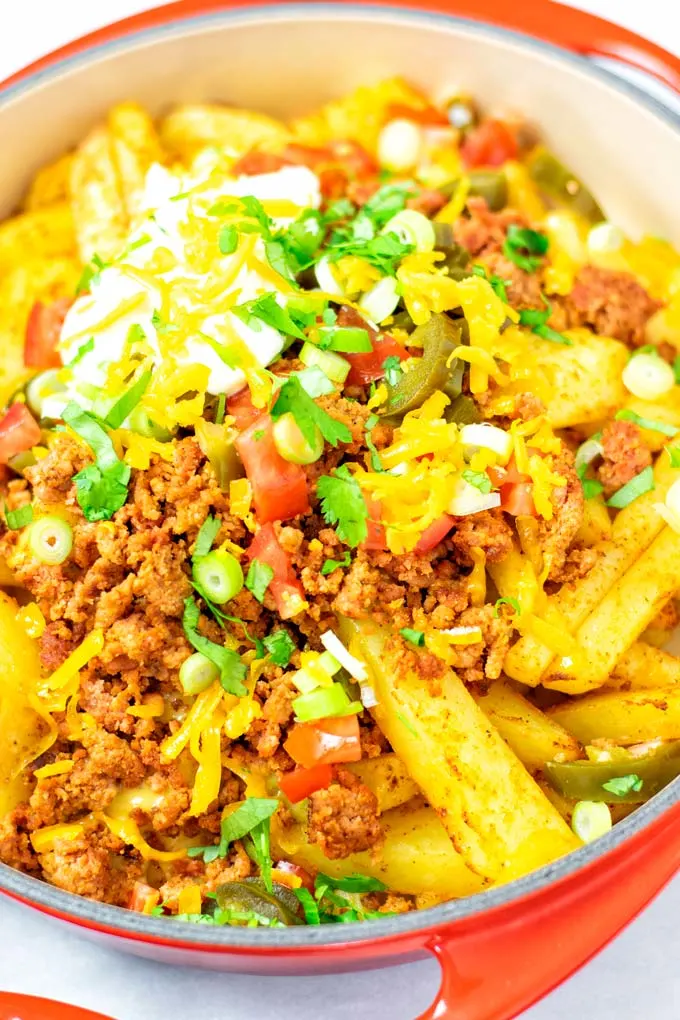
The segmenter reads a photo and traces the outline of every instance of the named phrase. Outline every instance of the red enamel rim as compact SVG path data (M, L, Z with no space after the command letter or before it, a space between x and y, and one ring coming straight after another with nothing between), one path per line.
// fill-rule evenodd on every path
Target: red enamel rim
M0 1020L110 1020L101 1014L82 1009L78 1007L45 999L8 992L0 992Z
M374 0L367 8L448 15L524 34L577 55L610 57L646 72L680 94L680 60L658 46L625 29L595 16L543 0L526 0L509 11L503 0L427 0L421 4L394 0ZM372 934L340 934L304 944L305 953L315 956L347 945L407 947L413 942L423 945L423 934L444 930L447 925L464 921L475 924L481 916L517 907L527 897L565 889L583 873L607 868L606 858L622 850L622 843L639 844L680 816L676 783L631 817L620 824L610 838L603 838L598 848L589 847L577 852L570 863L550 866L499 891L474 896L474 905L466 903L455 916L447 915L445 907L435 908L420 922L405 915L398 926L379 921L372 924ZM110 907L95 912L87 900L78 908L79 898L54 890L53 903L44 902L46 897L30 895L35 880L20 875L20 881L5 880L6 894L47 914L99 932L161 946L244 955L276 956L299 954L301 943L292 939L289 946L278 944L270 933L265 933L269 942L244 937L239 946L213 937L212 943L160 934L160 923L153 919L129 917L129 912ZM92 33L45 56L0 84L0 93L26 84L68 59L88 54L100 47L149 30L179 26L195 17L229 11L267 14L267 8L280 14L288 5L280 3L266 5L254 0L181 0L175 3L148 11ZM361 6L353 0L340 0L319 4L312 0L300 0L289 7L299 12L303 6L340 9ZM0 865L0 876L11 870ZM118 925L115 914L122 916Z

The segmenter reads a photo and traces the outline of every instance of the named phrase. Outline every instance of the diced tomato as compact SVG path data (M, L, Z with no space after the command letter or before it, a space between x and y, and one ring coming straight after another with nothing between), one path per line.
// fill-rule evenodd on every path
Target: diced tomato
M501 509L515 516L525 515L537 516L532 494L533 486L530 481L522 481L509 483L501 486L500 490L501 496Z
M361 760L361 751L359 723L356 714L341 717L324 719L309 723L299 723L294 726L284 746L294 761L306 769L321 764L337 764Z
M363 328L368 330L372 346L372 352L353 354L342 354L351 366L346 382L350 385L365 385L371 382L384 377L384 361L391 356L395 356L402 360L406 360L409 356L403 346L386 333L378 334L368 326L366 322L354 309L344 306L339 312L337 322L339 326L349 326Z
M311 891L314 889L314 881L311 875L302 867L289 861L283 860L276 862L275 867L276 871L285 873L299 878L303 887Z
M448 535L455 523L454 518L448 515L444 515L426 528L422 534L414 550L416 554L423 554L432 550Z
M262 409L255 408L252 402L250 388L246 387L227 399L227 410L228 414L234 417L236 426L239 430L243 431L257 419L263 413Z
M332 782L334 775L333 766L328 764L320 764L310 768L298 768L283 775L279 781L280 788L291 803L297 803L307 798L314 792L321 789L326 789Z
M331 167L320 170L318 175L321 195L328 200L334 200L342 197L346 192L349 181L347 174L341 167Z
M148 913L160 902L160 891L140 881L135 881L128 904L128 909L142 913Z
M7 464L12 457L28 450L39 443L42 431L24 403L16 402L9 409L0 422L0 464Z
M383 551L387 549L386 536L385 529L381 522L382 509L379 501L366 498L365 500L368 512L367 527L367 536L361 547L367 550Z
M288 519L310 510L306 476L302 467L284 460L278 452L274 443L272 422L269 415L261 415L236 438L236 446L252 488L254 506L260 523Z
M255 175L276 172L284 166L290 165L291 161L282 156L257 150L252 150L243 155L233 166L231 172L236 175Z
M442 111L432 106L428 106L419 109L400 103L393 103L388 105L387 110L387 120L400 119L406 119L425 126L449 126L449 121L447 115Z
M35 302L28 319L24 345L24 363L26 367L41 369L58 368L62 363L57 347L65 317L73 302L73 298L65 297L46 305L41 302Z
M275 573L268 587L276 603L277 611L282 619L288 619L296 615L304 598L304 592L287 555L280 545L272 524L267 522L257 532L247 552L250 561L255 559L269 566Z
M291 163L307 166L314 170L334 166L344 170L347 175L352 178L359 178L377 175L380 168L375 159L359 144L350 140L335 140L322 147L313 147L291 142L284 150L283 156Z
M297 143L290 143L285 148L283 154L287 161L292 164L304 165L314 170L321 166L331 162L329 151L326 147L315 147L304 145Z
M467 133L460 147L461 156L467 168L471 168L487 166L498 166L517 157L519 149L516 137L507 124L499 120L489 119L481 122L478 126Z
M346 191L347 198L351 200L356 206L362 206L366 204L380 188L383 182L377 177L353 181L349 184Z

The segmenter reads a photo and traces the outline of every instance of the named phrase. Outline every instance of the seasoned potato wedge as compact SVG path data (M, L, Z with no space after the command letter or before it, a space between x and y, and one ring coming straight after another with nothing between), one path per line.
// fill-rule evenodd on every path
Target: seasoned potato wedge
M625 402L627 392L621 380L622 371L629 357L629 352L625 345L617 340L595 335L585 328L567 331L574 346L564 346L546 341L537 341L533 349L539 379L544 384L537 387L543 392L547 383L547 413L553 427L562 428L598 421L610 415Z
M547 760L567 761L579 758L582 754L581 745L570 734L513 688L510 683L501 679L492 683L484 694L473 694L475 701L502 737L526 767L532 771L541 769Z
M461 856L456 851L434 810L416 802L415 806L405 805L388 812L380 818L385 837L381 846L371 851L353 854L344 859L328 860L319 846L309 842L302 826L284 830L275 822L272 826L272 840L275 852L312 872L320 871L334 877L342 877L357 873L380 879L393 890L414 895L433 894L440 899L457 898L482 890L482 879L467 868Z
M70 206L63 202L51 207L37 209L23 213L0 224L0 273L7 272L31 260L45 258L60 258L73 256L76 250L76 242L73 217Z
M680 738L680 688L676 686L636 691L608 691L570 700L549 710L549 716L585 744L603 738L612 740L620 744L632 744L654 740L676 740Z
M375 794L381 814L408 802L420 792L417 785L410 776L405 766L395 754L383 754L376 758L370 758L345 766L351 771Z
M345 639L351 639L351 648L368 664L378 703L373 711L378 724L440 818L466 864L486 880L496 882L512 879L573 849L579 842L543 795L529 774L481 711L461 681L451 670L439 681L429 684L412 670L404 671L387 632L367 621L344 621L342 627Z
M129 102L120 104L112 109L108 117L108 127L111 134L111 143L112 151L124 204L129 218L133 223L142 210L142 199L147 171L154 162L164 162L164 153L155 126L148 113L136 103Z
M237 157L254 148L262 148L271 151L283 147L290 138L290 133L283 123L263 114L224 106L206 105L186 105L175 108L160 124L160 140L171 155L189 164L199 150L211 146L223 148Z
M74 154L69 177L69 189L80 257L84 263L90 262L95 254L105 261L118 254L125 241L128 225L128 217L124 204L116 165L113 157L111 133L105 127L97 127L87 137Z
M613 674L607 680L605 686L609 688L614 687L635 690L680 684L680 658L643 641L637 641L622 655L615 665Z
M68 153L60 157L40 170L34 179L25 198L24 208L29 211L52 206L68 201L69 193L69 179L72 155Z

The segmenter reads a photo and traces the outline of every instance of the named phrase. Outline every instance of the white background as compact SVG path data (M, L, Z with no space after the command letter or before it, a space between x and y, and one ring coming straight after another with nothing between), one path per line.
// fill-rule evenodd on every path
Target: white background
M431 1002L438 984L438 967L431 961L366 974L293 979L232 976L167 967L112 953L66 933L37 915L2 901L0 905L0 988L48 996L110 1014L116 1020L340 1020L352 1016L411 1020ZM525 1014L524 1020L676 1020L680 1015L680 971L680 877L612 946L552 995ZM139 0L0 0L0 80L44 53L96 27L156 5ZM585 0L577 5L624 25L677 52L680 48L680 27L675 0Z

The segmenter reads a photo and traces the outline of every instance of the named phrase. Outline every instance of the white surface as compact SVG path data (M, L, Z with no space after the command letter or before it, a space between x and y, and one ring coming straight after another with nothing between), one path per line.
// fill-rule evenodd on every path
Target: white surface
M438 984L438 968L433 961L373 973L301 979L243 977L167 967L110 952L64 932L53 923L4 901L0 901L0 989L47 996L108 1013L116 1020L289 1020L340 1020L352 1016L411 1020L431 1002ZM680 881L679 877L635 923L594 961L544 1001L526 1013L524 1020L569 1020L586 1016L595 1020L676 1020L680 1013L680 975L676 964L680 953ZM0 0L2 33L0 40L0 80L29 61L77 36L116 19L156 5L141 0ZM575 5L620 22L675 51L680 50L680 23L668 15L672 6L667 0L648 0L643 4L629 0L583 0Z

